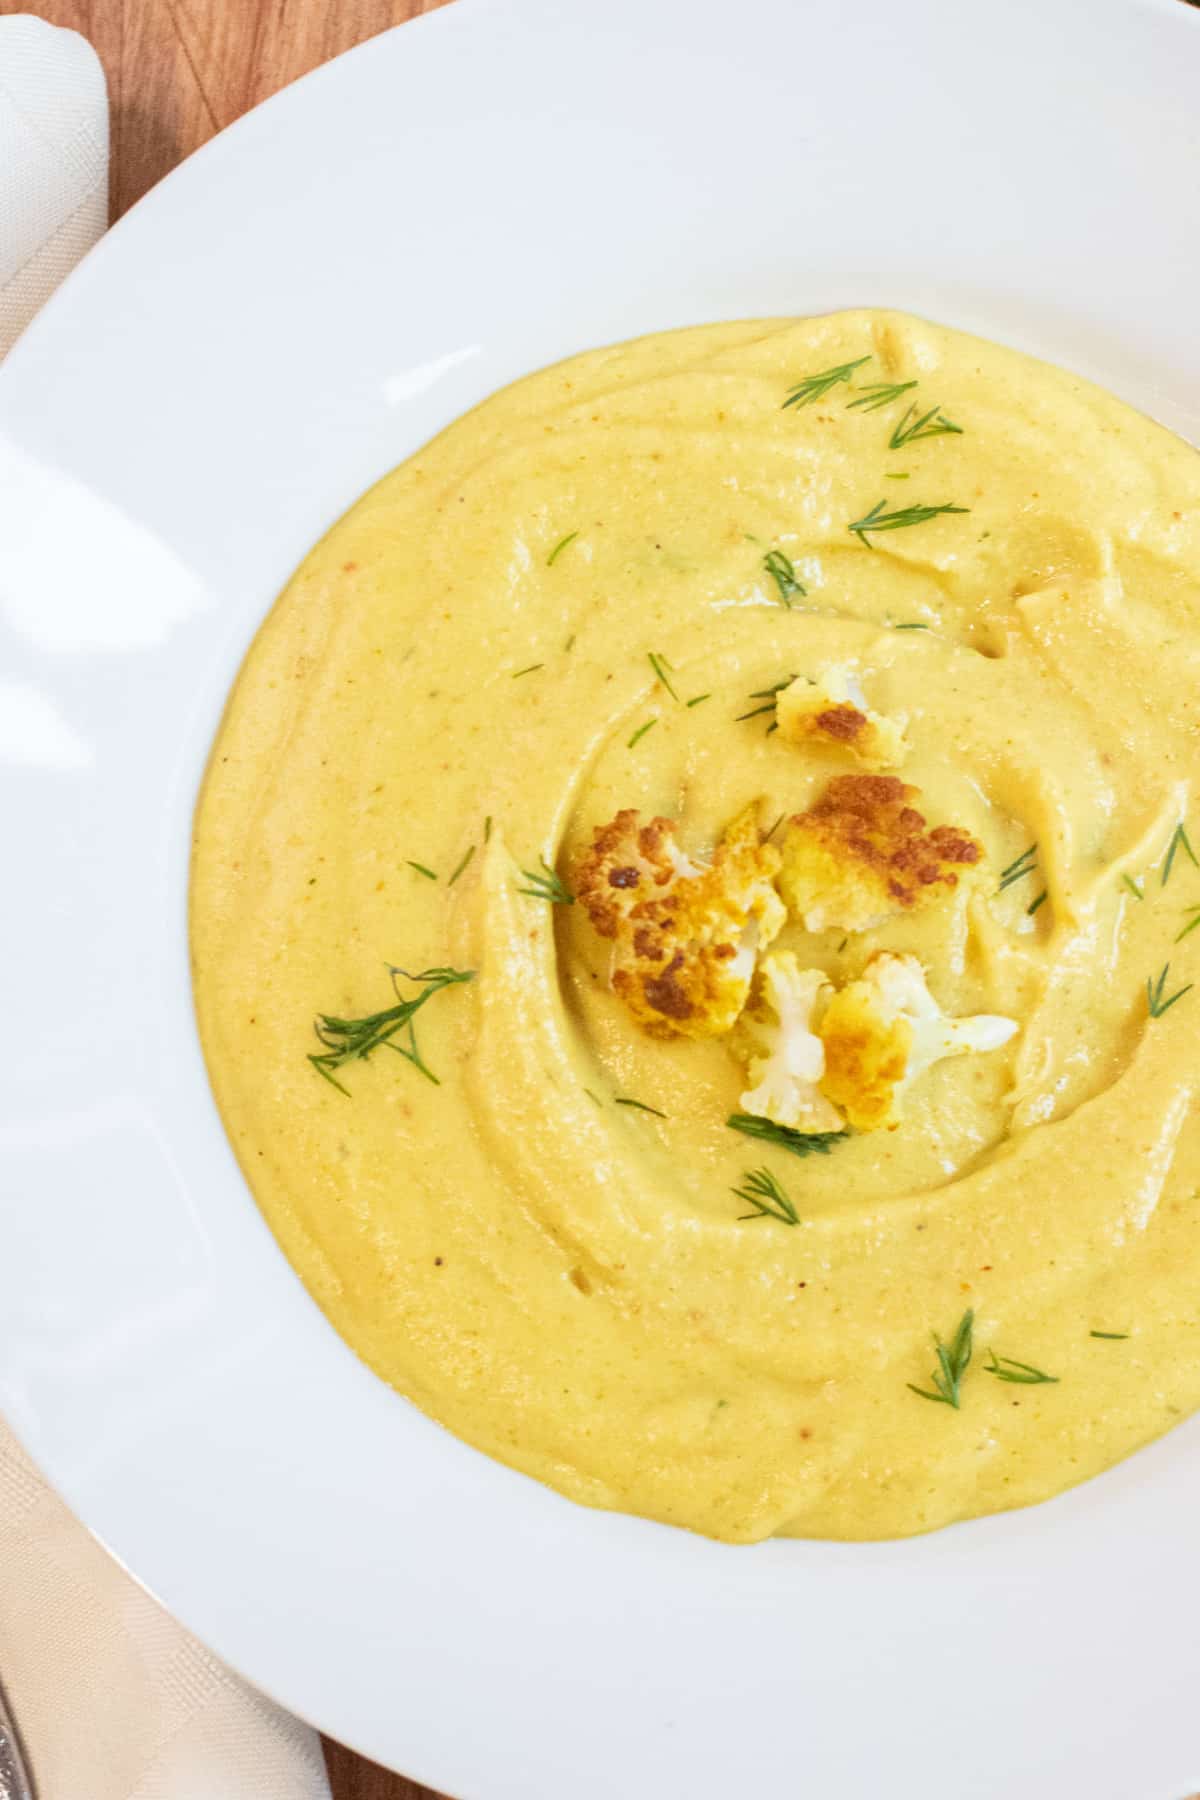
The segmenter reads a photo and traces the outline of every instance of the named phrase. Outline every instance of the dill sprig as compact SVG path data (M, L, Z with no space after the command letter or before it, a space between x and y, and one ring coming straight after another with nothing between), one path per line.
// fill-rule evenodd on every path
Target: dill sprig
M413 1021L416 1014L431 996L445 987L472 981L475 971L440 967L413 973L393 965L389 971L398 1003L390 1008L353 1020L319 1013L314 1022L314 1030L325 1049L307 1057L320 1076L349 1098L349 1092L332 1072L352 1061L366 1060L377 1047L387 1047L407 1059L436 1086L438 1079L423 1061L417 1046ZM399 978L424 985L422 991L408 999L400 999ZM395 1042L396 1035L407 1031L408 1045Z
M1193 988L1194 983L1187 984L1168 997L1164 997L1169 971L1169 963L1166 963L1155 981L1148 977L1146 983L1148 1012L1151 1019L1160 1018L1180 999Z
M666 1119L668 1115L653 1106L631 1097L614 1096L614 1104L625 1107L633 1108L660 1118Z
M628 741L627 748L632 749L653 727L658 721L657 716L648 721L636 730Z
M690 698L685 703L687 709L691 709L697 706L713 696L710 691Z
M773 714L776 709L776 697L783 690L791 685L797 678L795 674L790 674L766 689L753 691L748 697L758 700L763 700L764 704L735 717L735 722L741 722L765 714ZM777 728L774 723L768 729L768 734Z
M752 1220L764 1217L772 1217L789 1226L796 1226L800 1221L795 1206L775 1176L765 1167L744 1173L742 1186L730 1190L748 1204L751 1210L738 1216L738 1220Z
M1091 1330L1088 1335L1095 1339L1100 1339L1114 1341L1127 1341L1131 1334L1095 1330Z
M784 409L792 407L800 408L808 405L823 397L837 385L849 382L854 372L872 359L869 354L860 358L805 377L793 385L782 405Z
M425 865L407 858L407 865L422 876L433 881L438 881L437 873Z
M575 898L556 871L541 857L541 871L523 869L521 873L528 886L516 888L518 892L527 896L548 901L552 905L573 905Z
M476 852L476 847L473 843L467 850L454 870L447 880L447 886L453 886L469 865Z
M989 1347L988 1353L989 1361L985 1366L986 1371L1002 1381L1016 1384L1031 1385L1058 1383L1059 1378L1044 1372L1031 1365L1006 1356L999 1356Z
M758 1116L739 1112L730 1115L726 1121L727 1127L751 1138L763 1141L802 1157L815 1153L828 1154L834 1144L847 1137L846 1131L832 1131L813 1133L804 1133Z
M1035 898L1026 909L1027 916L1031 917L1035 915L1048 898L1048 891L1043 889Z
M865 412L871 412L891 403L904 393L917 387L918 383L916 379L900 383L879 383L866 386L857 391L859 397L847 403L847 410L861 409Z
M1190 920L1179 932L1174 939L1175 944L1180 942L1200 926L1200 905L1183 909L1185 916L1191 915Z
M1198 860L1188 838L1184 823L1180 821L1175 828L1164 861L1161 879L1161 885L1165 887L1170 877L1177 853L1182 848L1194 866L1200 867Z
M1141 901L1145 899L1144 885L1140 886L1135 878L1125 872L1121 875L1121 882L1133 895L1137 900Z
M1038 845L1035 841L1001 872L997 893L1003 892L1007 887L1031 874L1037 865L1036 861Z
M791 596L798 593L805 598L806 590L797 578L794 565L789 557L782 550L773 549L764 556L762 566L775 583L782 603L786 609L791 609Z
M917 504L890 512L886 510L887 502L882 498L871 510L858 521L848 524L847 529L858 537L869 548L868 534L914 527L944 514L966 514L971 510L951 503L931 505Z
M578 537L579 533L577 529L568 534L558 541L546 558L546 567L552 566L565 549Z
M903 417L895 428L889 440L889 448L894 450L902 448L908 443L945 434L962 435L962 428L947 418L936 405L924 414L914 418L918 408L915 403L910 403Z
M894 625L892 628L898 631L928 631L932 629L931 625L921 622L901 622Z
M666 658L656 653L648 653L648 660L658 681L662 684L672 699L679 703L679 696L671 681L667 672L671 666Z
M931 1375L935 1391L906 1384L914 1393L929 1400L960 1409L960 1387L970 1363L972 1354L974 1314L973 1309L968 1309L964 1314L953 1336L948 1343L935 1334L934 1340L938 1365Z

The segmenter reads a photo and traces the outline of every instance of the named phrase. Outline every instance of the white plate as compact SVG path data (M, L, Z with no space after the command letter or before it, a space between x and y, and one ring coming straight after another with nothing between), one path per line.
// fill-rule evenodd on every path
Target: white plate
M291 1274L244 1188L211 1105L191 1018L184 918L190 807L225 692L252 631L293 565L340 508L435 429L502 382L584 346L686 322L878 302L924 312L1060 360L1200 437L1199 16L1173 0L819 0L464 1L334 63L235 126L150 196L66 285L0 375L0 769L4 834L0 1403L38 1459L102 1539L203 1639L276 1697L369 1754L470 1800L696 1800L745 1794L756 1800L1175 1800L1200 1783L1195 1590L1200 1578L1200 1419L1058 1502L909 1542L862 1547L783 1542L742 1550L574 1506L458 1444L384 1387L344 1348Z

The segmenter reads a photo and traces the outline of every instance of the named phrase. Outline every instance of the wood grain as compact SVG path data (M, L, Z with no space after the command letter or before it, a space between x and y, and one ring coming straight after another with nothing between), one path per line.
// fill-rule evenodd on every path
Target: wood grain
M368 37L445 3L441 0L0 0L0 14L29 13L78 30L92 41L104 65L109 85L112 143L110 206L115 219L180 161L243 112L319 64ZM337 1744L326 1742L326 1756L335 1800L442 1800L430 1791L367 1762Z
M0 14L30 13L83 32L97 49L108 76L112 130L111 208L115 219L189 153L249 108L334 55L379 32L444 4L447 0L0 0Z
M334 1800L441 1800L433 1791L409 1781L359 1757L344 1747L325 1739L325 1753Z

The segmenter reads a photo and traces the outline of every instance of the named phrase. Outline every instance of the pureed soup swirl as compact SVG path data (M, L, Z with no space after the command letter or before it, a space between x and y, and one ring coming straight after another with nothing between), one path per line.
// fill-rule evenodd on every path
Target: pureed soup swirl
M743 1542L773 1533L878 1539L1042 1499L1111 1464L1200 1404L1200 931L1200 756L1200 456L1086 381L1013 352L894 313L862 312L675 331L577 357L496 394L371 490L312 551L262 627L229 701L197 812L191 930L200 1028L221 1113L260 1207L313 1297L369 1366L462 1438L572 1497Z

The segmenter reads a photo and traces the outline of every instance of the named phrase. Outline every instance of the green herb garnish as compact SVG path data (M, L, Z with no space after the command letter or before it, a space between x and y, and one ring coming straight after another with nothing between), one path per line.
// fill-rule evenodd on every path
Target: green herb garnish
M859 397L847 403L847 410L861 409L865 412L871 412L889 404L905 392L915 388L918 384L917 379L901 383L880 383L866 386L859 390Z
M483 831L483 837L485 845L489 842L491 837L493 821L492 816L488 815L485 819Z
M743 1177L744 1185L730 1190L753 1209L738 1216L739 1220L751 1220L763 1217L772 1217L790 1226L796 1226L800 1221L794 1205L774 1175L765 1167L758 1170L746 1172Z
M1169 969L1169 962L1161 970L1156 981L1147 978L1146 987L1149 1016L1153 1019L1160 1018L1194 986L1190 982L1168 997L1164 998Z
M886 500L881 499L863 518L848 525L847 529L858 537L869 548L868 534L917 526L940 515L969 513L970 509L949 503L930 505L917 504L890 512L886 511Z
M529 886L516 888L518 892L527 896L548 901L552 905L574 905L574 897L555 870L541 857L541 871L522 870L521 874Z
M687 700L685 704L688 709L694 708L712 696L711 692L692 697Z
M614 1104L639 1110L660 1118L666 1119L668 1115L656 1108L631 1097L615 1096Z
M1165 857L1160 885L1165 886L1169 879L1177 852L1182 848L1194 866L1200 867L1187 835L1184 823L1180 822L1175 828Z
M763 559L763 568L775 582L782 604L790 610L792 595L798 593L802 596L806 596L806 590L796 576L794 565L786 553L778 549L773 549Z
M546 567L552 566L557 559L570 543L579 536L578 529L568 534L559 540L546 558Z
M1036 866L1036 860L1038 845L1034 842L1001 872L997 893L1002 893L1007 887L1031 874Z
M1018 1384L1031 1385L1057 1383L1059 1379L1027 1364L1005 1356L998 1357L990 1347L988 1353L990 1360L985 1366L986 1371L1003 1381Z
M1048 898L1048 892L1044 889L1030 904L1026 909L1027 915L1031 917L1035 915Z
M307 1058L319 1074L348 1098L349 1092L332 1072L353 1060L366 1060L374 1050L384 1045L407 1059L436 1086L438 1079L422 1060L417 1046L413 1022L416 1013L433 994L446 987L471 981L475 972L443 967L411 973L398 967L389 968L394 991L399 995L398 978L424 984L422 992L389 1008L358 1019L347 1019L332 1015L318 1014L313 1027L325 1049ZM398 1033L408 1031L408 1046L393 1041Z
M845 1139L848 1134L844 1131L832 1131L813 1133L804 1133L755 1115L735 1113L726 1118L726 1126L748 1137L767 1142L801 1157L814 1153L829 1154L833 1145Z
M823 397L836 385L849 382L853 373L872 359L869 354L856 360L832 367L824 371L803 378L789 390L788 396L782 404L783 408L804 407Z
M448 879L447 886L452 886L464 872L474 856L477 848L473 843L465 853L454 871Z
M679 703L679 697L671 681L667 672L670 666L666 659L657 653L648 653L648 660L658 681L663 685L673 700Z
M434 881L438 881L438 876L433 870L418 862L406 859L407 865L424 877Z
M544 663L539 662L533 665L529 665L513 673L511 679L517 679L521 677L544 667Z
M914 418L917 408L915 403L911 403L889 439L889 448L894 450L902 448L908 443L945 434L962 434L962 428L952 422L935 406L921 416Z
M902 622L894 625L892 628L898 631L927 631L932 629L928 624L920 622Z
M1190 922L1185 925L1175 937L1174 942L1180 942L1200 926L1200 906L1196 906L1184 909L1185 916L1191 914Z
M627 748L632 749L658 721L656 716L647 722L634 732L627 744Z
M1091 1330L1089 1336L1096 1339L1101 1339L1115 1341L1127 1341L1131 1334Z
M1123 873L1121 879L1123 885L1140 901L1145 899L1144 886L1140 886L1136 880L1127 873Z
M908 1383L909 1389L921 1397L959 1409L960 1405L960 1387L971 1360L973 1340L974 1309L968 1309L964 1314L951 1340L947 1344L935 1334L934 1339L938 1366L931 1374L935 1392Z
M797 678L793 673L766 689L753 691L748 697L762 700L766 703L744 714L735 716L735 722L740 722L768 713L774 713L776 709L776 696L784 689L790 686ZM770 729L776 729L773 725Z

